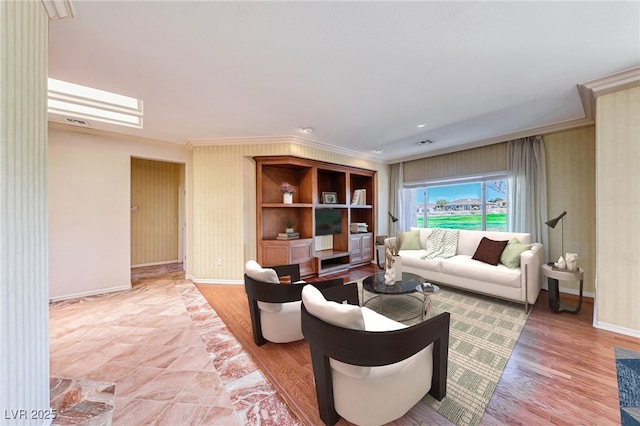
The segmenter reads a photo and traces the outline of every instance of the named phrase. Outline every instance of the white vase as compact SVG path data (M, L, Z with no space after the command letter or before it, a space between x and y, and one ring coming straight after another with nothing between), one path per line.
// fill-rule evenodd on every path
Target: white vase
M395 272L393 268L387 268L384 275L385 284L391 286L395 284L395 277L394 272Z
M286 204L292 204L293 202L293 193L289 193L285 192L284 194L283 192L283 203Z
M575 253L566 253L565 255L566 269L570 271L576 271L577 269L578 255Z
M391 256L391 262L385 262L385 268L386 266L385 275L385 285L394 285L396 281L400 281L402 278L402 273L401 258L398 256Z
M402 258L399 256L394 256L393 259L394 259L393 266L394 274L396 281L401 281L402 279Z

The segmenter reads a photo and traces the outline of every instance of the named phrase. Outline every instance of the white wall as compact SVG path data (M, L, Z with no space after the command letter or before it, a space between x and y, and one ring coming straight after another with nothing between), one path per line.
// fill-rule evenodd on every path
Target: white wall
M73 127L49 124L48 195L50 288L49 297L55 300L130 288L131 247L130 228L130 169L131 157L135 157L183 163L190 167L190 151L180 146L168 143L129 139L105 134L79 133Z

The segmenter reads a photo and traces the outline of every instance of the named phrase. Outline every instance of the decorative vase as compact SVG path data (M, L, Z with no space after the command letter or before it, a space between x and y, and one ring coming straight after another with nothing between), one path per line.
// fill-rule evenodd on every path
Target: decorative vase
M286 204L292 204L293 202L293 193L290 193L287 192L283 193L283 203Z
M402 264L400 256L388 256L385 265L385 285L394 285L396 281L402 280Z
M566 269L570 271L576 271L577 269L578 255L575 253L566 253L565 255Z
M387 268L385 272L384 277L385 284L391 286L395 284L395 277L394 272L395 272L393 268Z
M402 258L399 256L393 256L394 261L392 265L394 271L394 275L397 282L402 280Z

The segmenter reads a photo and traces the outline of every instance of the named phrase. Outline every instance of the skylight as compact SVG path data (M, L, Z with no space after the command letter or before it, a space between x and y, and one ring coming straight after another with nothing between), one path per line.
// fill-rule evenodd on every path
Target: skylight
M139 128L143 128L142 111L143 102L137 99L64 81L48 78L48 111L51 113L97 121L106 123Z

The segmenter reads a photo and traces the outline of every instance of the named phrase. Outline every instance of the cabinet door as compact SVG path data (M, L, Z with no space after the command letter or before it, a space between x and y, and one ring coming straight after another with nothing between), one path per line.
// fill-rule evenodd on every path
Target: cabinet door
M306 277L315 274L315 264L311 239L300 240L292 241L290 247L290 252L291 264L300 264L300 269L301 277Z
M362 251L362 236L359 234L351 234L350 241L350 254L351 258L350 262L353 264L361 262L363 254Z
M373 260L373 234L371 233L361 234L361 243L362 257L362 261L366 261L369 262Z
M263 248L263 252L262 267L266 266L285 265L290 263L289 258L289 245L278 242L262 241Z

